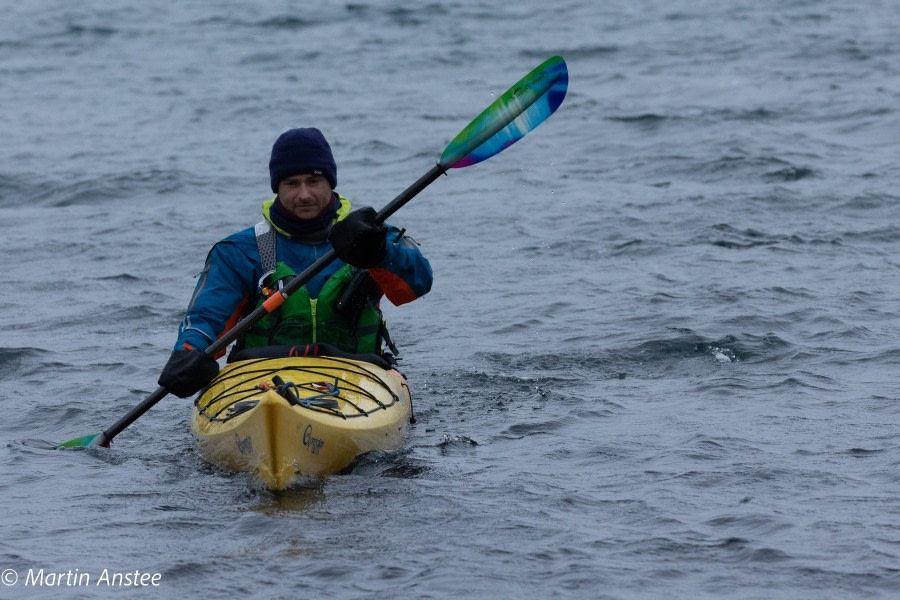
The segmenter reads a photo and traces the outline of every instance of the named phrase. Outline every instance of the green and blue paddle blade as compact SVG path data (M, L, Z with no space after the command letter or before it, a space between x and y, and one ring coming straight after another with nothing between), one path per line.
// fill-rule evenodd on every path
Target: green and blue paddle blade
M70 440L59 445L58 449L67 448L82 447L97 446L101 445L104 447L109 448L109 442L104 443L100 443L104 433L98 433L84 436Z
M466 167L483 161L501 152L519 140L545 120L561 105L566 94L568 85L568 73L566 63L562 57L554 56L534 69L495 101L458 134L443 152L439 163L442 169Z

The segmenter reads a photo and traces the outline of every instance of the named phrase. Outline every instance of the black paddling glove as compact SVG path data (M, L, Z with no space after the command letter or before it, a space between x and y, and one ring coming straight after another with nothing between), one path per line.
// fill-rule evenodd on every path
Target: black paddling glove
M373 268L382 263L386 255L386 242L387 228L384 224L377 221L376 211L370 207L364 207L353 211L345 218L334 225L329 235L328 239L340 259L353 266L363 269Z
M173 352L162 371L158 381L160 385L170 392L181 398L186 398L195 394L209 383L218 374L219 368L218 363L211 357L199 350L180 349Z

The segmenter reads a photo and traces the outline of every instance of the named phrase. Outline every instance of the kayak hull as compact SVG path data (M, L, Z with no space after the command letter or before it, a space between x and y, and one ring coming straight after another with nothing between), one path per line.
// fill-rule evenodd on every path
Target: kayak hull
M202 459L228 470L251 473L271 490L285 489L296 477L334 475L350 466L357 457L368 452L394 450L403 443L411 412L409 388L403 375L395 370L387 370L368 362L332 357L293 357L239 361L227 365L196 401L191 425Z

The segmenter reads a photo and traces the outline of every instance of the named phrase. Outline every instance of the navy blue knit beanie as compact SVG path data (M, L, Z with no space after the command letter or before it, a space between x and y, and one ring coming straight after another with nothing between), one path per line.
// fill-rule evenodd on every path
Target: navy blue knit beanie
M273 146L269 166L272 190L277 194L279 183L285 178L302 174L316 174L324 176L331 184L332 190L337 186L336 167L330 146L321 132L315 128L300 128L289 130L280 135Z

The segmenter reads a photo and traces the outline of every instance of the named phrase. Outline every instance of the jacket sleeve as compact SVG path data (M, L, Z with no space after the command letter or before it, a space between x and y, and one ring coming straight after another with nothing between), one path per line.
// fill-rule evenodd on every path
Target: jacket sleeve
M369 273L392 303L398 306L416 299L430 291L433 279L432 271L428 261L419 249L418 244L410 238L402 235L397 228L389 225L387 235L387 251L384 261L376 267L370 269Z
M250 286L245 274L254 272L253 266L233 245L226 242L220 242L211 250L197 284L183 320L179 328L179 335L174 349L181 349L185 347L204 350L236 324L246 311L254 291Z

